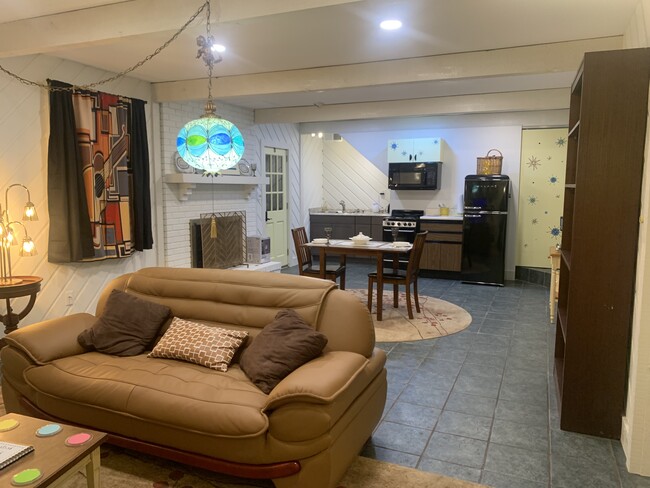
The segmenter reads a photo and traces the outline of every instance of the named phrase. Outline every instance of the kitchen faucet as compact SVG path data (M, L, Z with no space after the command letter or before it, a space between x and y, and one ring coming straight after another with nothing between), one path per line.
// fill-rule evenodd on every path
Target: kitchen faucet
M342 212L345 213L346 209L346 205L344 200L342 200L338 203L340 204L342 208Z

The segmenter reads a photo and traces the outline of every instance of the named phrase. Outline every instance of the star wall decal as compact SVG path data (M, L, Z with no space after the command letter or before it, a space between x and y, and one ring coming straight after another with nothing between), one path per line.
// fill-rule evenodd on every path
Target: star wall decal
M528 159L527 166L533 170L537 170L540 165L541 167L541 161L534 156L532 156Z

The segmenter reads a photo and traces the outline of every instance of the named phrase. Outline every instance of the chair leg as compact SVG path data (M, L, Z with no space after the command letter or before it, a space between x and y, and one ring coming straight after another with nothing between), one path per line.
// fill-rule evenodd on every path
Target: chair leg
M399 290L398 284L393 284L393 304L394 308L398 308L398 288Z
M341 290L345 290L345 271L343 271L343 272L340 276L340 288Z
M373 279L369 277L368 282L368 309L372 314L372 303L373 283Z
M409 319L414 319L414 315L413 315L411 298L410 287L410 282L409 284L407 280L405 288L406 288L406 295L407 307Z
M417 313L421 312L420 308L419 299L418 286L418 282L417 277L413 282L414 299Z

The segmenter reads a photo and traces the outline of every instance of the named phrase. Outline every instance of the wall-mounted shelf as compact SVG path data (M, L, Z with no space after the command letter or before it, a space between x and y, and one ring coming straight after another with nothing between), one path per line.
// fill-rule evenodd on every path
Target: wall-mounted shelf
M177 184L179 192L179 200L186 201L192 193L193 189L199 184L254 186L265 184L268 178L264 178L260 175L252 176L228 175L219 175L214 178L200 174L177 173L173 174L168 174L163 176L163 182Z

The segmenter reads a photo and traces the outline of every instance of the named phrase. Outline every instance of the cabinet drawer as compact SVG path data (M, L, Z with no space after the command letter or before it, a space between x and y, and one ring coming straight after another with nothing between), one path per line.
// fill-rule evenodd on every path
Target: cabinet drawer
M427 222L421 221L420 226L421 230L426 230L432 232L455 232L462 233L463 225L462 223L456 222L443 223L439 222Z
M458 233L443 233L429 232L426 237L426 241L449 242L462 242L462 234Z

